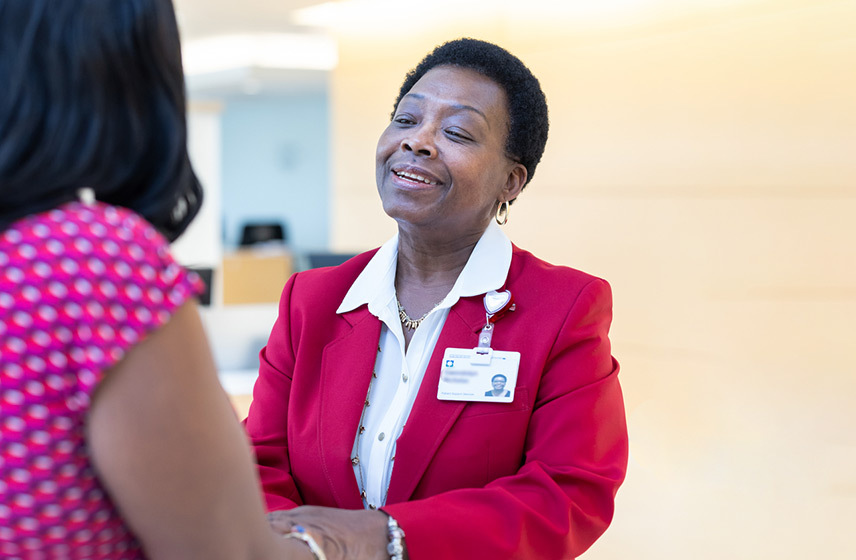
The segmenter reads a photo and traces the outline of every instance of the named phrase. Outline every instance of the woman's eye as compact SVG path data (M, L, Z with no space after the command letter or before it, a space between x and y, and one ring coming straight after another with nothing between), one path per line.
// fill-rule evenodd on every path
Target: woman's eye
M465 140L470 140L469 136L458 130L454 129L449 129L445 132L450 136L455 137L455 138Z
M395 122L399 124L414 124L415 121L411 118L407 116L397 116L392 120Z

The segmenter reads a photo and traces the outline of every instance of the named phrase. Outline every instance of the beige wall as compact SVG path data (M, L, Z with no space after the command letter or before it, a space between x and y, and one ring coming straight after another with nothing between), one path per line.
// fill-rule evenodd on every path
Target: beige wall
M603 0L623 9L614 13L546 12L539 1L478 4L483 10L455 8L423 18L400 2L393 15L339 29L341 62L333 80L334 246L341 250L362 250L379 244L394 232L394 223L382 214L374 186L374 148L404 74L435 44L462 34L493 40L519 55L541 79L551 110L551 139L537 175L513 209L507 231L514 242L553 262L571 265L607 278L615 289L614 349L622 368L631 437L631 463L612 529L584 556L589 560L854 558L856 551L852 530L856 509L856 225L856 1L629 1Z

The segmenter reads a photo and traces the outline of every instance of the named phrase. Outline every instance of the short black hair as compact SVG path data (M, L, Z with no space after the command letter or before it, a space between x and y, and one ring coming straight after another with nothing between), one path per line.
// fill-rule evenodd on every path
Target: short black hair
M500 377L505 381L507 382L507 377L503 374L496 374L491 378L491 382L498 377Z
M172 0L0 0L0 144L0 230L22 216L49 209L75 198L77 189L90 187L98 200L132 209L142 215L172 241L186 228L201 204L201 190L187 154L186 106L178 30Z
M506 143L506 153L512 159L524 165L527 171L527 184L532 178L544 151L548 135L549 123L546 99L538 80L520 59L495 44L470 38L461 38L444 43L437 47L406 75L393 108L393 116L400 101L427 72L438 66L452 66L474 70L495 82L505 91L508 102L509 128Z

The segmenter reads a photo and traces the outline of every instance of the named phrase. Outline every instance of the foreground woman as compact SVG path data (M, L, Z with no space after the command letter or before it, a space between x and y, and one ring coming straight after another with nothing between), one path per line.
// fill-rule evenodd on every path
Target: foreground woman
M462 38L436 48L405 79L390 123L377 144L377 188L386 213L398 223L398 234L379 249L358 256L340 266L297 274L288 281L282 296L279 315L261 359L261 368L246 426L253 443L273 526L285 531L299 518L326 544L328 555L352 558L533 558L567 558L582 554L606 528L612 517L615 492L625 476L627 439L622 398L608 338L612 299L607 282L573 269L551 265L512 245L499 226L508 220L510 206L531 179L545 147L548 126L546 102L537 80L517 58L489 43Z
M167 243L182 233L199 208L201 191L188 161L183 83L178 33L171 0L0 0L0 337L0 557L19 559L309 559L312 555L307 544L275 535L267 524L247 441L219 383L194 300L201 283L172 260Z

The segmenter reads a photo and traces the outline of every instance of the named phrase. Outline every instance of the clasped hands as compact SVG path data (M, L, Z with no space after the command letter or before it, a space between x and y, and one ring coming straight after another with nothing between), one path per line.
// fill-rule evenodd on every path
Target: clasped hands
M300 506L294 509L269 512L267 518L271 527L277 534L288 534L296 524L303 526L323 550L328 560L388 560L389 556L386 550L388 540L387 533L387 516L380 511L358 510L347 510L317 506Z

